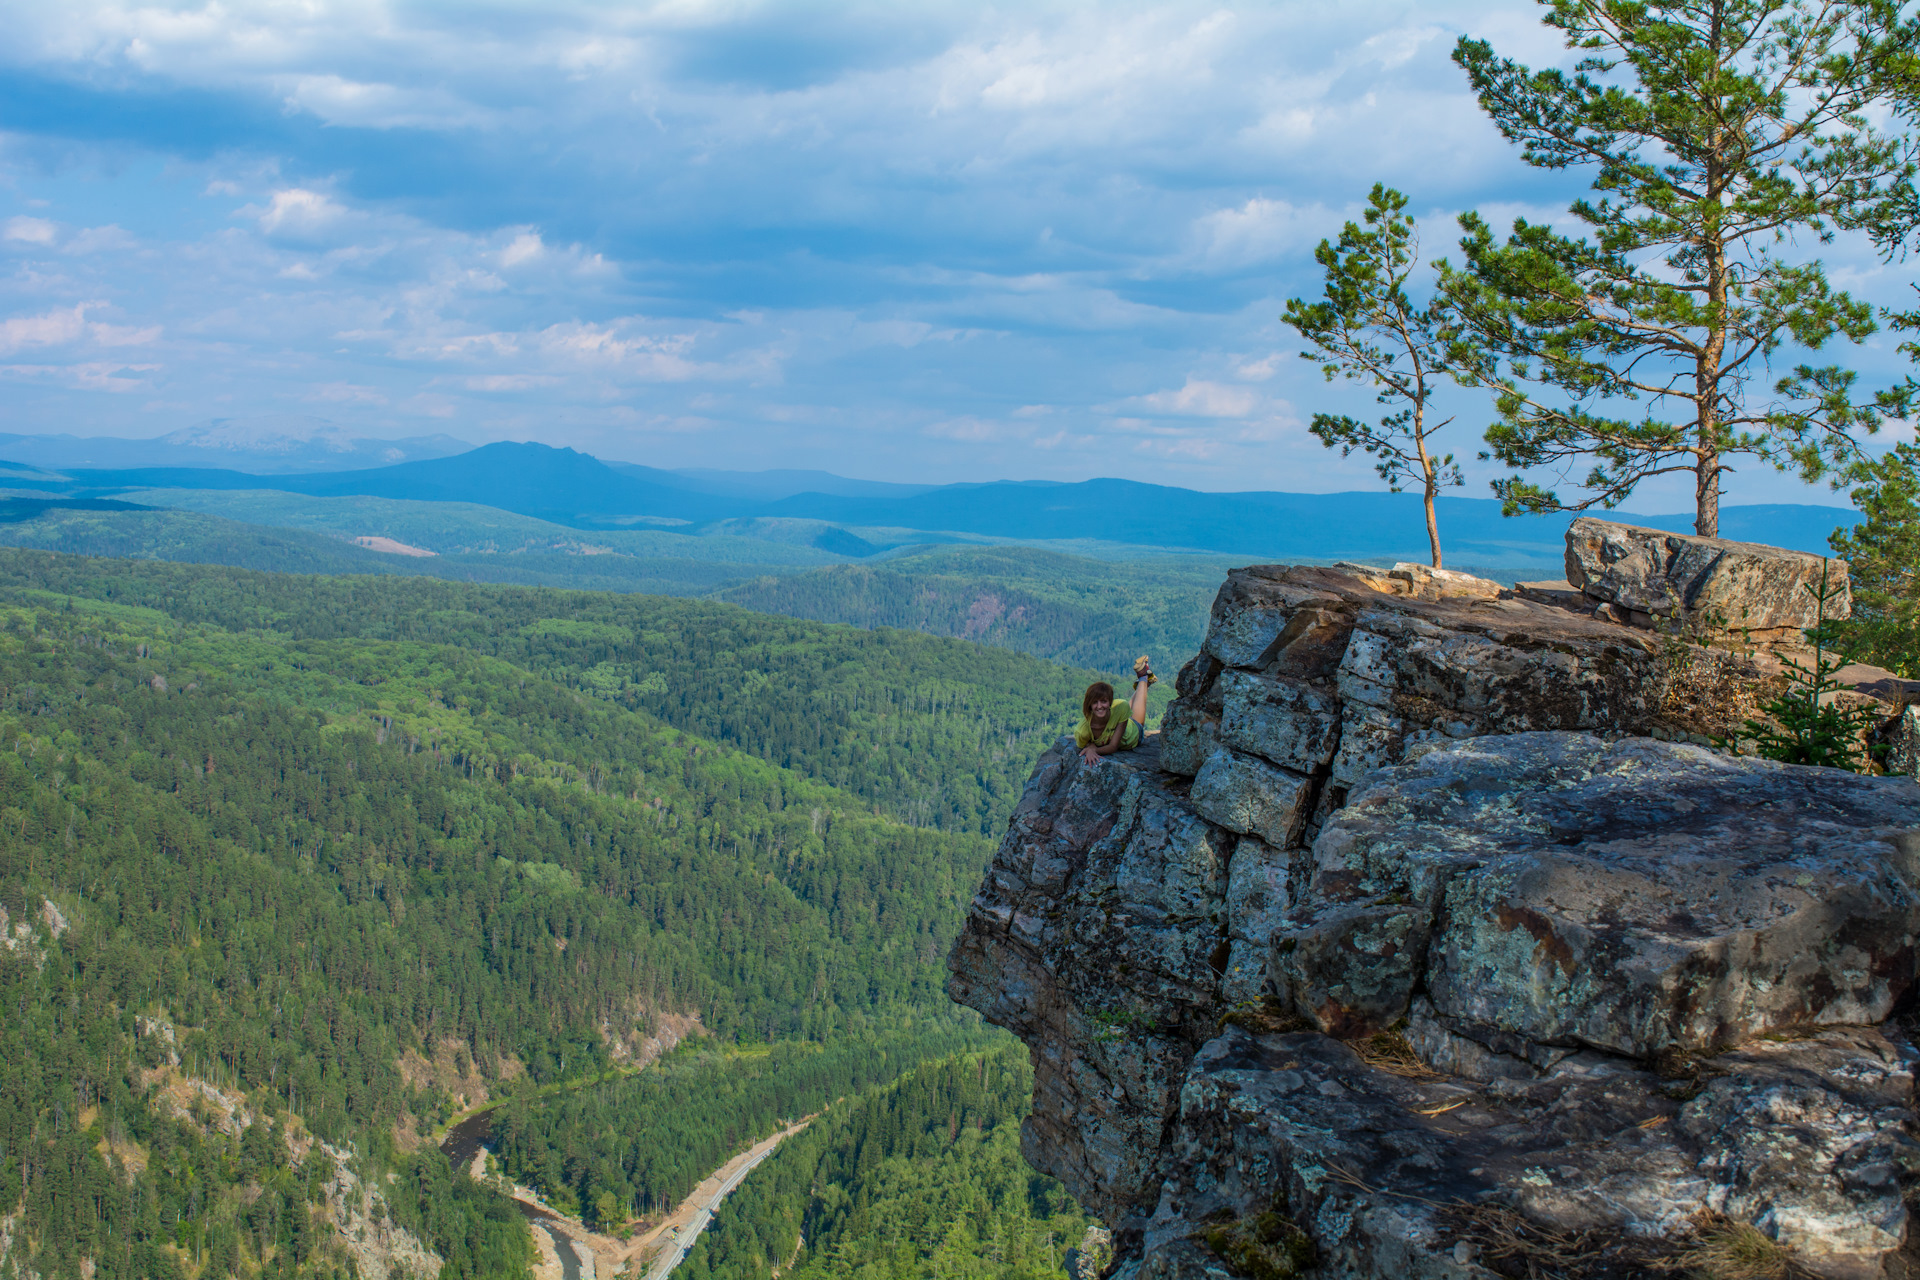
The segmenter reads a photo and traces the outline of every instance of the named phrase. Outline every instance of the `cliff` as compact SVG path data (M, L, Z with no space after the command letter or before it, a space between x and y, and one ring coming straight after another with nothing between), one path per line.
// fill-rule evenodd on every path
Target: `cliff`
M1908 1196L1918 1172L1911 1045L1902 1023L1920 937L1920 789L1911 778L1873 778L1728 756L1703 746L1727 698L1699 696L1703 678L1735 689L1765 678L1755 659L1686 651L1572 587L1529 600L1456 575L1270 567L1235 571L1221 590L1203 652L1180 673L1179 699L1143 750L1087 767L1064 740L1041 758L950 957L950 992L1029 1044L1037 1074L1023 1150L1116 1228L1116 1274L1376 1277L1621 1276L1711 1265L1717 1249L1833 1277L1907 1275ZM1668 560L1702 581L1700 549L1683 547Z

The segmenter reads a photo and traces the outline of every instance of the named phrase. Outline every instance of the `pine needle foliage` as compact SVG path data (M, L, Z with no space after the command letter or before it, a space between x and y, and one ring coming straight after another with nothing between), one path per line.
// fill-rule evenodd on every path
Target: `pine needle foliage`
M1872 123L1911 83L1920 27L1894 0L1544 0L1546 21L1579 56L1572 70L1535 70L1497 54L1487 41L1463 38L1454 51L1485 111L1530 166L1592 171L1594 193L1569 208L1584 236L1519 219L1503 240L1479 214L1462 216L1464 267L1443 274L1466 333L1454 356L1462 370L1497 394L1488 455L1517 470L1494 486L1510 514L1616 506L1655 475L1692 474L1698 535L1717 536L1722 475L1744 454L1812 480L1840 475L1860 457L1856 438L1911 404L1912 387L1862 397L1851 369L1802 361L1772 379L1775 359L1865 340L1876 328L1872 307L1832 285L1821 262L1804 249L1848 229L1891 235L1913 205L1917 146L1908 134ZM1525 474L1545 470L1571 479L1583 459L1592 463L1568 499Z
M1856 526L1836 532L1829 541L1834 553L1850 563L1853 610L1843 629L1860 656L1908 678L1920 677L1920 446L1903 443L1861 470L1862 483L1852 491L1853 502L1863 518Z
M1434 499L1445 489L1462 485L1465 478L1452 454L1435 455L1429 439L1453 420L1432 421L1432 398L1453 373L1448 352L1454 338L1448 302L1440 293L1418 303L1407 290L1420 265L1418 229L1404 194L1376 183L1360 224L1347 221L1337 242L1322 240L1314 255L1327 276L1321 301L1289 300L1283 319L1315 347L1301 357L1319 365L1328 382L1340 377L1377 386L1379 404L1404 406L1371 423L1346 415L1315 413L1309 429L1328 448L1339 448L1344 458L1356 450L1376 458L1375 469L1395 494L1412 484L1422 491L1433 568L1444 566Z
M1806 586L1817 602L1817 623L1805 633L1814 647L1811 665L1789 658L1783 660L1791 687L1788 692L1763 707L1767 719L1748 719L1744 726L1744 743L1760 756L1785 763L1863 771L1859 740L1873 713L1868 709L1839 705L1831 699L1846 687L1833 679L1833 674L1852 661L1851 653L1831 651L1832 631L1825 614L1840 593L1839 585L1829 586L1828 567L1824 563L1818 588Z

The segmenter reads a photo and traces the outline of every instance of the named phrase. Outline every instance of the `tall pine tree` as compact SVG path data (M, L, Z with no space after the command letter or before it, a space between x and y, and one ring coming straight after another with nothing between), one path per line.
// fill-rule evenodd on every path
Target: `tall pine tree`
M1717 536L1722 475L1744 454L1814 479L1838 475L1858 459L1857 435L1877 429L1881 411L1903 411L1910 393L1861 398L1844 366L1799 363L1777 379L1768 370L1777 354L1815 352L1837 339L1858 343L1876 329L1871 306L1836 289L1804 247L1850 227L1883 234L1914 204L1915 142L1869 121L1913 80L1920 27L1890 0L1547 0L1545 18L1581 56L1571 72L1531 69L1499 55L1483 40L1461 39L1454 54L1492 120L1534 167L1592 170L1594 195L1570 206L1586 237L1518 221L1504 242L1476 214L1463 217L1465 266L1447 273L1447 287L1468 331L1455 363L1496 392L1497 418L1486 435L1493 457L1519 470L1569 471L1590 458L1577 501L1516 473L1495 484L1510 513L1614 506L1653 475L1692 473L1699 535Z

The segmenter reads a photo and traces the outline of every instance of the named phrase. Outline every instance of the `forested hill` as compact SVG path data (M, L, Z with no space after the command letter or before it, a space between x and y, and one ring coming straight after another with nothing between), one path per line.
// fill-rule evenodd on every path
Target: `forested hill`
M893 627L974 640L1071 664L1104 665L1146 650L1163 669L1174 670L1196 651L1205 634L1209 610L1228 563L1221 560L1162 558L1132 562L1099 562L1030 547L934 549L872 565L831 566L798 573L765 576L717 591L717 598L765 612L866 627Z
M356 658L354 646L367 641L449 647L464 655L492 657L613 706L646 713L668 725L724 743L864 798L874 808L914 824L987 833L1006 815L1043 741L1076 722L1081 691L1097 674L978 645L902 631L830 627L713 602L409 579L280 575L194 565L103 560L0 549L0 585L156 609L166 622L276 638L259 652L269 661L287 644L310 646L352 642L318 660L350 664L362 690L380 686L379 663ZM264 687L302 698L309 667L288 666L255 674ZM417 714L430 733L453 733L445 706L420 704ZM459 695L487 707L495 691L488 673Z
M766 1280L775 1273L799 1280L870 1276L1022 1280L1061 1276L1068 1249L1079 1244L1090 1221L1055 1180L1035 1173L1019 1154L1019 1127L1032 1093L1032 1074L1024 1047L1013 1045L992 1052L958 1057L925 1066L882 1088L843 1101L805 1133L783 1145L741 1190L729 1199L683 1263L685 1280Z
M966 1042L940 991L942 951L990 851L982 834L1008 807L1036 745L1070 719L1082 676L1019 655L904 633L861 633L706 604L387 579L312 579L13 552L0 555L0 969L0 1180L8 1262L46 1277L336 1274L348 1265L332 1221L390 1222L446 1261L442 1277L521 1274L526 1232L506 1209L415 1138L463 1102L614 1072L672 1018L697 1017L718 1044L877 1045L816 1087L865 1087L877 1060L899 1067ZM612 1216L638 1212L683 1174L576 1185Z

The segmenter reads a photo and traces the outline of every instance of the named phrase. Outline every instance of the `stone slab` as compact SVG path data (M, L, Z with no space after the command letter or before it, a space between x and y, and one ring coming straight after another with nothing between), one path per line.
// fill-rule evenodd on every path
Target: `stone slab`
M1217 735L1220 742L1289 769L1308 774L1331 763L1340 738L1340 704L1333 689L1316 687L1301 681L1230 670L1221 675L1222 712Z
M1568 527L1566 556L1567 580L1591 598L1659 618L1700 619L1717 629L1769 631L1813 627L1819 610L1811 588L1818 587L1824 566L1837 597L1826 612L1830 619L1845 619L1851 610L1845 561L1757 544L1691 536L1580 516Z
M1311 814L1313 797L1311 779L1254 757L1220 747L1211 754L1193 780L1189 798L1194 810L1211 822L1237 833L1256 836L1275 846L1286 848L1298 838Z
M1913 1102L1913 1050L1903 1039L1865 1028L1834 1029L1803 1041L1759 1044L1698 1063L1707 1084L1687 1086L1593 1051L1564 1058L1548 1071L1476 1084L1437 1076L1411 1078L1372 1067L1344 1043L1312 1033L1260 1035L1232 1026L1197 1052L1182 1095L1170 1180L1115 1275L1190 1280L1227 1271L1206 1244L1206 1225L1278 1208L1311 1237L1320 1274L1386 1280L1463 1280L1503 1274L1489 1214L1503 1212L1566 1237L1581 1232L1600 1255L1553 1273L1593 1280L1672 1270L1700 1213L1724 1213L1780 1241L1803 1273L1842 1280L1895 1275L1908 1218L1903 1198L1920 1166L1920 1145L1905 1131Z
M1612 743L1580 733L1532 733L1432 745L1415 762L1377 771L1329 821L1314 845L1316 910L1358 911L1392 898L1428 914L1433 932L1423 971L1406 977L1406 1000L1422 985L1441 1014L1543 1044L1593 1047L1644 1058L1675 1048L1697 1052L1783 1030L1882 1021L1915 981L1920 915L1920 788L1911 779L1870 777L1726 756L1698 747L1635 738ZM1378 1020L1385 998L1375 992L1360 1013ZM1301 947L1319 939L1310 921L1301 928ZM1373 990L1380 978L1368 973L1350 984ZM1302 1007L1301 1013L1333 1022L1325 1009ZM1318 961L1331 966L1342 953L1335 947ZM1354 951L1357 969L1377 962Z

